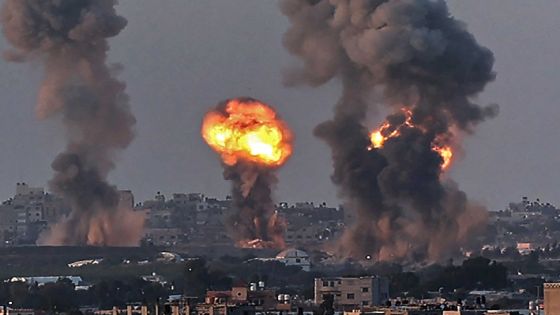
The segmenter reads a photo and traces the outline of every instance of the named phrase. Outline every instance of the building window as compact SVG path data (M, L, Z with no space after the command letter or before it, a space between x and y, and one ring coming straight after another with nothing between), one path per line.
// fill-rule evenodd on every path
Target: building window
M369 288L367 287L363 287L362 290L363 293L365 293L369 292Z
M301 263L301 259L297 258L296 259L296 263Z
M356 297L355 296L353 293L348 293L347 295L347 299L352 300Z
M335 282L334 281L330 281L329 285L330 283L330 287L334 287L335 286Z
M369 303L368 301L362 301L362 306L366 306L370 304Z
M328 287L328 281L323 281L323 287Z

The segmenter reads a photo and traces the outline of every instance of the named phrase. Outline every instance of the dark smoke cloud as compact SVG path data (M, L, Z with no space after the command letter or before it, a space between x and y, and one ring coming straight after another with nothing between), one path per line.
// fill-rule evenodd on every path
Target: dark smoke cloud
M60 113L68 132L68 144L66 150L59 155L51 165L56 174L50 182L51 189L65 198L72 206L72 212L68 218L53 228L50 234L45 236L42 242L55 245L136 245L141 237L143 218L129 209L118 209L118 193L114 187L108 184L106 178L109 171L114 168L115 154L129 145L133 138L133 126L136 121L130 111L124 83L114 77L120 66L107 66L108 38L115 36L123 30L127 23L126 19L118 15L115 10L116 0L6 0L1 11L1 19L5 36L15 49L4 54L8 60L20 62L31 60L40 60L44 68L44 78L38 95L37 115L42 119Z
M281 9L292 24L284 38L284 46L303 61L303 67L292 69L285 74L285 84L319 86L335 78L341 79L343 94L336 106L334 118L317 126L315 134L331 146L334 169L332 178L356 219L343 236L341 250L345 256L361 257L372 255L378 259L433 260L443 258L463 245L486 218L486 209L468 202L465 194L450 180L442 179L442 158L432 149L433 143L459 147L457 133L471 132L477 124L497 113L497 106L482 107L471 100L494 78L492 52L478 44L464 24L451 16L445 2L439 0L281 0ZM368 150L370 142L365 120L374 102L373 95L379 95L392 112L387 118L391 130L400 129L400 135L387 140L382 148ZM413 126L405 125L401 108L410 109Z
M265 168L254 163L246 161L240 161L232 166L224 165L224 179L232 181L232 196L236 212L230 217L227 227L235 241L243 243L253 240L262 240L261 245L282 248L285 246L284 241L284 225L276 215L274 202L272 198L272 190L278 181L274 170Z

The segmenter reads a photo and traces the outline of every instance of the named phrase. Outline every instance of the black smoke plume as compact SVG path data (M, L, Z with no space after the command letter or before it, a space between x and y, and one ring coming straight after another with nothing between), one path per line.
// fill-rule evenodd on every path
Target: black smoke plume
M289 18L291 25L284 38L284 46L303 61L303 67L289 70L285 76L286 84L319 86L335 78L341 80L343 93L335 108L334 118L317 126L314 133L331 147L334 170L332 180L339 188L349 210L353 211L356 218L343 235L339 250L343 255L360 258L369 255L381 260L441 260L467 243L486 217L486 209L472 204L454 182L442 176L443 159L433 148L434 144L459 147L459 134L472 132L477 124L497 113L497 106L483 107L472 100L495 76L493 69L494 58L491 51L479 45L463 23L453 18L444 0L280 0L281 10ZM386 119L390 130L398 130L399 134L388 139L382 147L372 149L366 118L378 102L387 105L392 113ZM411 124L406 124L403 109L411 113Z
M42 119L59 114L67 130L68 143L65 151L59 154L51 165L55 173L50 183L51 190L63 196L72 206L72 213L43 236L42 243L50 245L136 245L140 240L144 218L130 209L120 209L118 191L107 182L107 175L114 167L115 154L129 145L133 138L134 116L130 113L128 97L125 92L125 84L114 77L120 67L107 65L108 38L118 35L125 27L128 21L114 11L117 0L5 0L1 12L1 19L4 35L15 49L4 54L8 60L19 62L39 60L45 71L38 97L37 116Z
M233 237L241 246L268 247L284 248L284 240L284 227L283 223L277 216L274 202L272 198L272 191L277 182L277 177L274 170L263 167L249 161L240 160L235 165L231 165L224 164L224 179L231 181L232 185L232 195L235 212L230 218L226 226Z

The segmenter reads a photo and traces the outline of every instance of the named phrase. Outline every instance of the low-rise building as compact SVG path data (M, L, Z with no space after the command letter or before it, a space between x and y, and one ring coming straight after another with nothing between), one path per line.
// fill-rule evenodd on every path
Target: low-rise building
M276 291L264 288L264 282L260 282L259 284L251 284L250 288L245 285L234 286L230 291L207 291L204 305L215 306L250 306L259 311L268 311L275 310L278 303L276 299Z

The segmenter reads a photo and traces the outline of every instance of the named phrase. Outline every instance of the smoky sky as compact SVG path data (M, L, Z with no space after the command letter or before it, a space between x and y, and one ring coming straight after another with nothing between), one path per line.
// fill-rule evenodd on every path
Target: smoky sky
M464 193L439 176L443 160L433 149L434 142L460 143L455 131L464 130L472 132L474 126L499 112L497 106L484 107L471 101L496 77L493 71L494 58L491 51L478 44L462 22L451 18L445 2L428 0L397 0L379 1L327 0L310 2L306 0L282 0L280 7L292 24L283 37L283 44L289 52L303 60L303 66L286 70L284 82L289 86L300 85L320 86L335 78L341 79L343 89L332 119L318 125L314 133L331 147L333 163L332 181L339 187L347 209L357 217L342 239L344 255L363 257L373 251L375 259L400 259L421 248L420 252L429 253L429 259L439 259L465 241L465 235L474 235L470 230L484 220L484 210L470 205ZM388 133L393 129L397 132L381 146L368 149L369 136L366 125L372 98L381 98L382 103L393 108L387 119ZM404 106L411 120L407 126L402 110ZM453 226L462 226L466 232L455 234L449 232L460 230ZM442 242L442 235L446 235L447 242ZM464 220L466 216L477 220Z
M8 61L21 63L37 61L45 70L37 96L36 116L41 120L54 116L60 116L67 133L67 144L64 150L56 157L51 166L55 174L49 182L49 188L64 199L73 210L65 220L56 225L38 241L44 244L55 245L86 244L95 245L121 244L123 237L122 232L135 224L110 219L119 211L117 190L106 181L107 174L113 169L116 152L128 147L133 138L134 117L130 111L124 83L114 77L121 65L107 65L108 38L118 35L126 26L127 20L115 12L116 0L40 0L6 0L3 4L1 13L2 33L13 48L4 52L4 58ZM139 241L142 224L140 220L134 229L135 240L124 241L132 245ZM116 230L113 225L120 225Z
M110 60L121 63L124 68L119 77L126 81L131 106L137 119L135 142L117 158L118 168L108 178L120 187L132 189L139 200L152 197L157 190L166 193L189 191L224 196L229 192L229 184L222 180L222 172L214 154L199 136L200 120L208 108L218 100L238 95L248 95L275 105L280 114L294 130L296 138L294 155L280 172L277 199L290 201L309 200L338 204L336 190L330 181L331 165L329 148L311 134L316 125L332 116L332 105L340 94L340 85L337 81L318 89L285 88L281 81L283 68L300 62L283 49L281 39L289 24L279 10L276 1L249 0L181 1L121 0L117 10L128 19L127 29L111 41ZM560 141L555 137L560 109L557 105L560 96L557 52L560 48L560 21L556 18L560 3L553 0L535 0L528 6L523 0L499 1L478 0L466 1L448 1L451 13L468 24L469 30L481 44L493 51L498 78L479 96L478 103L500 103L500 115L487 124L482 124L464 144L466 155L455 163L450 175L472 199L479 200L491 209L498 209L526 195L560 203L556 187L560 172L556 157L560 155ZM0 61L0 84L1 105L0 126L1 166L0 197L6 199L14 193L15 182L25 181L32 185L45 186L52 173L49 164L53 156L64 148L63 131L55 121L37 123L34 114L36 94L41 78L41 70L33 65L25 66ZM371 114L371 127L377 126L387 113ZM6 40L0 39L0 50L7 48Z

